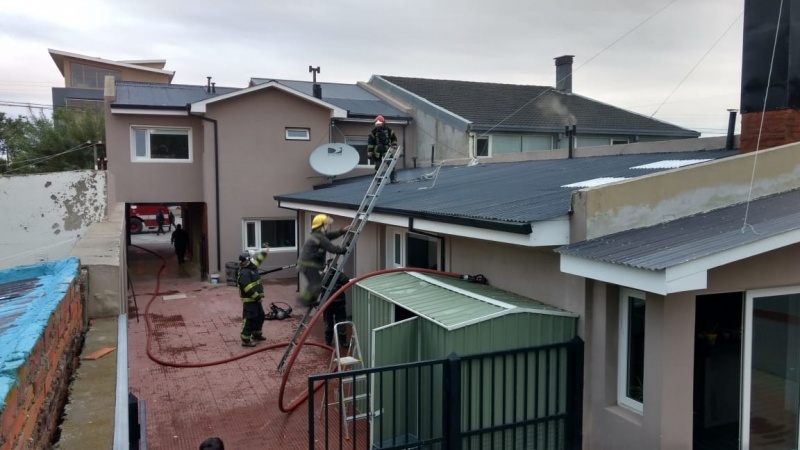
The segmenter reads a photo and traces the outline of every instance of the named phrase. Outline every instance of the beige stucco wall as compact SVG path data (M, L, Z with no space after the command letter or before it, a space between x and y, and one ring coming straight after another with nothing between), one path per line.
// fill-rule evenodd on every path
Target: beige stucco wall
M152 116L121 114L112 114L107 104L105 115L108 169L114 181L113 197L119 202L136 203L159 203L204 202L204 196L202 172L204 157L203 125L198 118L174 116ZM192 162L133 162L131 154L131 129L133 125L153 127L186 127L192 129ZM213 137L209 149L213 150Z
M217 268L217 249L211 244L209 250L209 268L211 273L224 271L225 262L235 261L243 246L243 218L273 219L295 219L296 213L279 207L273 197L279 194L311 190L314 185L325 181L324 177L314 172L308 162L309 155L319 145L331 141L330 110L274 88L266 88L249 94L210 104L205 116L219 120L220 249L221 268ZM206 167L202 176L208 208L209 242L216 238L213 150L203 155ZM295 263L297 255L296 251L273 250L265 268ZM310 141L289 141L284 138L286 127L310 128ZM207 123L204 137L207 149L213 149L213 127ZM294 275L289 271L282 271L275 275Z
M127 310L127 285L124 204L119 203L113 206L109 213L108 219L102 222L95 223L73 248L69 256L79 258L81 267L88 268L89 289L85 307L89 318L115 317Z
M133 68L126 68L111 64L105 64L97 62L78 59L68 57L64 57L64 71L65 87L71 87L71 63L76 63L88 66L95 67L107 70L119 72L121 76L121 81L131 81L155 83L170 83L170 76L166 74L162 74L145 70L137 70Z
M746 154L636 178L631 180L574 192L572 199L572 210L584 209L581 216L585 218L585 236L573 234L570 241L575 242L633 228L643 227L703 212L779 192L800 187L800 158L796 157L800 149L800 142L772 149ZM580 231L583 227L574 226L573 231Z
M587 314L587 337L585 379L586 392L584 425L586 448L595 449L646 448L651 449L692 449L693 375L695 340L695 298L699 295L744 291L782 286L800 286L800 275L796 262L800 257L800 243L710 270L708 290L678 293L664 297L647 293L645 344L645 403L644 414L636 413L616 405L618 322L618 288L601 282L594 282Z

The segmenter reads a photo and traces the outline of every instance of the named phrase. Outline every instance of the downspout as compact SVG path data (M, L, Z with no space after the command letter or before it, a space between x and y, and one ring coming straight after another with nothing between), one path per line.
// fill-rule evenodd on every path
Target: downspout
M214 157L215 179L215 188L216 236L216 244L217 256L216 261L217 273L220 273L221 269L221 254L220 215L220 202L219 179L219 165L218 150L219 146L218 141L218 123L216 119L208 118L202 115L191 112L191 104L187 104L187 112L189 116L193 116L209 122L213 123L214 133Z
M408 125L408 121L403 127L402 135L403 141L403 151L402 155L403 169L407 169L406 160L407 147L406 136L406 129Z

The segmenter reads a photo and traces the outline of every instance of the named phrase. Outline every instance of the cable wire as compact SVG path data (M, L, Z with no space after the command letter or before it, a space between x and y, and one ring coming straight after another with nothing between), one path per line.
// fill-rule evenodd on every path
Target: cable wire
M17 167L13 165L20 164L15 161L12 162L12 168L6 171L5 174L33 166L40 163L54 158L59 156L88 148L91 144L83 143L78 146L56 154L43 157L35 158L23 161L20 163L30 163Z
M756 168L762 133L770 85L780 28L781 19L784 1L781 0L777 19L775 35L768 75L763 105L761 113L761 117L756 145L752 172L742 229L740 230L743 234L748 227L755 233L753 226L747 223L749 212Z

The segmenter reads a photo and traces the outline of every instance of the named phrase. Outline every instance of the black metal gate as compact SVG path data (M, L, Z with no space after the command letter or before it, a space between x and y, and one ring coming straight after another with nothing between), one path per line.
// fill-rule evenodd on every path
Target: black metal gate
M581 448L583 373L583 340L576 338L570 342L459 357L453 353L449 358L344 372L310 376L308 380L309 398L309 449L429 449L460 450L477 449L572 450ZM364 388L361 392L347 391L344 386L354 386L360 382ZM325 402L319 392L328 392ZM315 397L312 390L319 388Z

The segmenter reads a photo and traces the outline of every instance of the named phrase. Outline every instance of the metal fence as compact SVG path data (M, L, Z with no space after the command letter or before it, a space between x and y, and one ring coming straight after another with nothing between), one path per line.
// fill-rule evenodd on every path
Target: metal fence
M576 338L570 342L527 348L464 356L452 354L449 358L311 376L308 380L309 398L309 449L403 449L462 450L481 449L572 450L581 448L583 372L583 341ZM312 390L319 388L315 397Z

